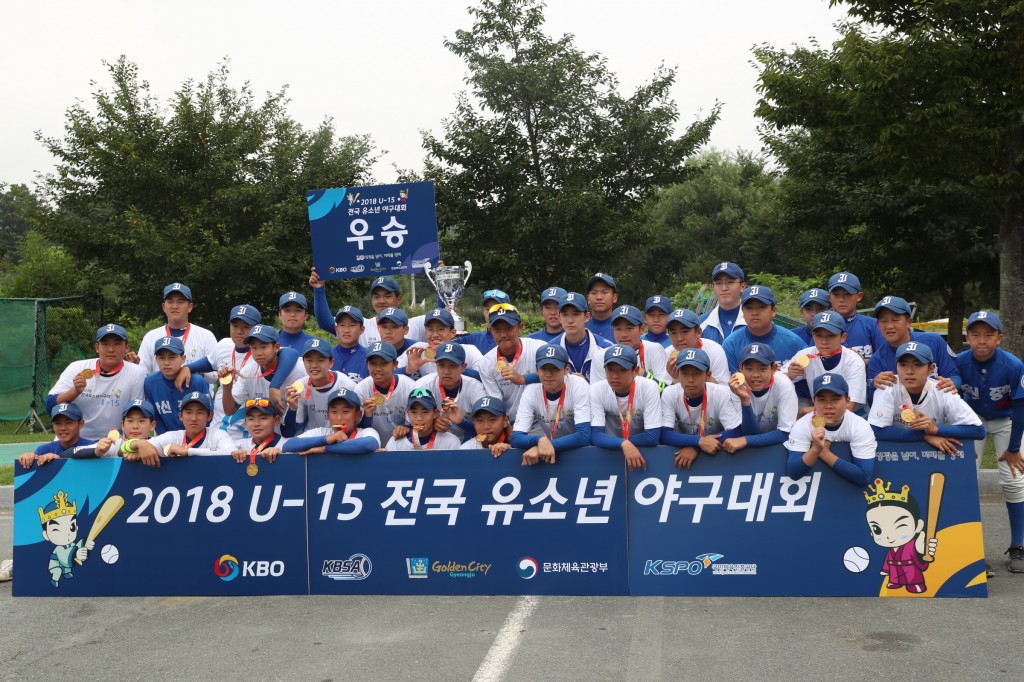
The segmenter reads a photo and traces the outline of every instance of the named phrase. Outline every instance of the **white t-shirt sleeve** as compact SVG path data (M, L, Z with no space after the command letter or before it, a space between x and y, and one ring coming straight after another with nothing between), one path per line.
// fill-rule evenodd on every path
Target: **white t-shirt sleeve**
M894 425L894 419L896 411L896 401L895 397L897 389L897 385L893 385L875 391L868 415L868 419L869 425L883 428Z
M588 382L582 378L570 375L566 377L566 381L565 390L570 392L568 398L572 400L575 424L587 423L591 423L592 415L591 407L590 386Z
M872 430L867 421L857 415L849 414L844 419L852 419L850 441L851 452L854 457L860 459L874 459L876 456L877 444Z
M612 393L611 389L608 385L606 381L601 382L590 384L591 407L591 425L594 430L600 429L603 430L606 423L606 416L605 393Z
M778 430L788 433L792 431L799 411L798 399L794 385L788 377L778 372L774 375L778 393L777 413L778 417Z
M811 439L812 423L811 425L812 414L808 413L797 420L797 421L790 432L790 436L785 445L786 449L791 451L805 453L810 449L811 443Z
M531 433L539 413L539 403L541 392L544 390L540 384L533 384L526 387L521 395L515 420L514 431L527 434Z

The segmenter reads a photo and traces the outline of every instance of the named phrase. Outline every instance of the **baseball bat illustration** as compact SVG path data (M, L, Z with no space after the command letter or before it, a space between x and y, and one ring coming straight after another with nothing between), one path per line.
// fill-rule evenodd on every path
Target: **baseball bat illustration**
M125 501L123 497L114 495L108 498L103 503L88 535L87 542L92 542L107 525L110 521L122 507Z
M925 553L922 559L926 562L930 562L934 561L934 555L928 551L928 542L936 537L938 520L944 488L945 478L944 474L937 472L930 475L929 486L928 515L926 532Z

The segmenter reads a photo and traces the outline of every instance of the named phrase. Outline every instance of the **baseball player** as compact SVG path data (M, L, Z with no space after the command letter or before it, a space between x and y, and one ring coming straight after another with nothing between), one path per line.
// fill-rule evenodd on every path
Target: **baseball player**
M864 363L861 357L848 349L844 349L843 343L846 339L845 321L836 311L825 311L815 316L811 323L814 346L802 350L785 363L783 370L794 383L812 387L816 377L826 373L842 374L849 388L849 406L852 412L866 404L867 392ZM800 416L814 410L812 406L800 408Z
M586 287L586 293L591 315L587 323L587 329L612 343L614 338L611 320L614 309L618 301L617 287L614 278L605 273L599 272L589 278Z
M606 337L597 334L588 328L590 317L587 302L583 295L576 292L569 292L560 300L559 317L564 333L551 342L566 348L571 373L589 382L602 381L604 377L603 359L605 350L613 345Z
M279 300L277 316L280 324L279 336L282 347L294 349L298 353L308 341L314 337L304 331L304 326L308 317L307 300L303 294L293 291L289 291L282 295Z
M830 303L827 292L823 289L813 288L802 292L799 299L800 311L806 325L792 330L803 341L805 346L813 345L811 330L811 323L815 315L830 309Z
M372 426L377 432L382 442L386 443L392 437L395 427L404 424L406 404L410 394L415 387L414 382L407 376L395 373L398 355L393 345L385 341L375 341L367 349L368 376L357 384L356 391L362 401L363 419L360 426Z
M140 343L138 355L128 354L127 359L140 365L147 376L157 370L153 350L157 341L166 336L181 337L185 351L186 363L207 357L213 353L217 340L213 333L205 328L189 323L189 315L194 310L193 296L190 288L181 283L176 282L166 286L163 291L162 309L167 321L165 325L148 331ZM216 378L211 375L205 378L211 382Z
M674 363L679 351L689 348L699 348L704 350L710 359L711 365L712 381L723 385L727 384L730 376L727 358L723 349L719 343L703 338L699 317L693 311L686 309L677 309L671 313L667 326L671 346L669 350L667 369L674 381L678 381L678 372Z
M529 338L537 339L550 344L564 331L559 318L560 302L568 292L563 288L555 286L545 289L541 294L540 299L541 309L545 324L544 328L529 335Z
M210 387L202 375L192 375L187 382L180 387L176 386L176 379L185 362L185 349L180 337L167 337L156 340L154 355L158 370L144 379L144 398L152 403L156 411L155 433L161 434L167 431L177 431L184 428L180 419L181 401L187 394L198 391L210 395Z
M746 287L744 271L736 264L731 262L721 262L712 269L711 278L714 294L718 302L716 306L701 317L702 336L706 339L722 344L735 330L745 325L744 312L741 306L742 294Z
M436 347L435 371L424 376L416 383L416 388L425 388L431 392L441 411L439 418L438 430L452 433L462 442L476 435L471 417L473 405L485 395L482 383L474 377L466 376L467 366L467 351L476 349L472 346L466 346L450 341ZM452 419L453 407L458 407L464 419L457 421Z
M486 354L496 346L492 335L489 330L473 332L459 336L456 341L462 345L474 345L481 354ZM507 293L499 289L489 289L484 292L482 301L484 321L489 323L491 311L495 306L510 305L510 298Z
M935 376L940 391L959 392L961 380L955 361L955 354L940 334L914 331L911 327L911 308L905 299L894 296L885 296L875 304L875 317L877 326L884 341L874 348L868 363L868 373L869 389L877 389L896 384L896 349L911 341L929 347L935 360Z
M636 351L626 345L617 344L605 350L605 379L591 384L590 389L591 410L591 443L598 447L622 452L630 470L646 470L646 461L638 448L659 445L662 424L660 391L657 383L640 375L640 363Z
M454 450L460 448L461 442L454 434L435 430L435 421L441 415L437 403L433 395L427 388L414 388L407 398L406 417L410 425L407 435L400 437L393 435L386 445L384 450L393 451L430 450ZM461 422L463 416L460 409L456 406L457 418Z
M512 429L506 414L504 403L498 396L484 396L475 402L472 407L472 420L477 436L464 442L460 448L468 450L487 449L496 458L511 448L511 441Z
M302 349L302 357L303 367L307 376L305 380L286 387L285 396L288 406L282 421L282 435L291 436L311 430L330 426L328 419L328 399L339 389L344 388L355 392L356 384L346 375L331 369L333 362L333 351L330 343L321 339L311 338Z
M672 310L671 300L667 297L662 295L656 295L648 298L645 304L644 313L644 323L648 331L641 337L645 340L657 343L667 350L671 350L672 343L667 332L667 326Z
M476 366L486 395L501 397L505 405L506 414L516 414L526 381L524 375L536 372L535 357L537 350L545 344L535 339L521 338L522 324L518 310L509 304L498 304L489 310L489 329L496 344Z
M772 322L777 312L775 293L767 286L753 285L743 290L741 307L746 325L736 329L722 344L728 360L730 372L738 371L742 348L751 343L770 345L778 358L790 358L797 354L803 347L801 340L794 333Z
M828 282L829 301L833 310L841 315L846 322L847 338L844 345L857 353L867 362L876 348L880 347L884 341L876 323L871 319L857 312L857 306L864 297L859 278L848 272L841 272L833 275Z
M744 424L756 424L753 434L728 438L723 443L722 449L733 454L746 447L763 447L785 443L797 419L798 407L797 395L793 384L787 376L779 371L774 352L771 347L761 344L750 344L742 350L740 369L743 380L739 382L738 377L731 377L728 384L740 406L741 416Z

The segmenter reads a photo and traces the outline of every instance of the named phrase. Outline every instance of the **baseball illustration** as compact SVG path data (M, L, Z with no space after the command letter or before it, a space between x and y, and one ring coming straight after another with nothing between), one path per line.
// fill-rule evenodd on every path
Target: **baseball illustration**
M870 558L866 550L863 547L855 546L849 548L844 555L844 565L847 570L854 573L859 573L864 571L868 566L870 562Z
M102 547L100 554L103 561L108 564L113 564L117 562L119 558L119 552L117 547L111 544L107 544Z

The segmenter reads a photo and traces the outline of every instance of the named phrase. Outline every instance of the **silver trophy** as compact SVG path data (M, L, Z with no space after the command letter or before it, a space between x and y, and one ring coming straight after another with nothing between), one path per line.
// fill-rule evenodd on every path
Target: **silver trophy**
M433 268L429 262L424 264L424 270L427 277L436 290L439 298L444 304L445 308L451 312L454 319L456 332L460 334L465 333L465 322L457 313L455 309L464 292L464 288L472 272L472 266L470 261L465 261L463 266L445 266L443 261L439 261L438 267Z

